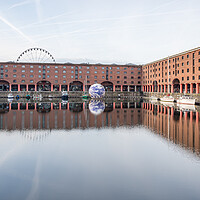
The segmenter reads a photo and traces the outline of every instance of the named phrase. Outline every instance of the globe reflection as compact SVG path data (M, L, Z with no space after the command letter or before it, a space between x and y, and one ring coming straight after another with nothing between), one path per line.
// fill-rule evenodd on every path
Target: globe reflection
M93 98L101 98L105 96L105 90L104 86L103 86L100 84L93 84L89 89L89 93L92 99Z
M89 103L89 109L92 114L97 115L101 114L104 110L105 108L105 103L103 101L99 100L94 100L92 99Z

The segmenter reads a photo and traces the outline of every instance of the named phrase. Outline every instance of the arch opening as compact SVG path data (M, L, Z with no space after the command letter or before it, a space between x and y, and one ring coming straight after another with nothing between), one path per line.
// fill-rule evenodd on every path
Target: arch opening
M9 91L9 82L8 81L0 80L0 91Z
M180 83L179 78L178 80L177 78L173 80L173 92L176 93L180 93Z
M74 81L70 83L69 86L69 91L83 91L83 83L79 81Z
M48 81L39 81L37 84L37 91L51 91L51 83Z
M100 84L103 85L105 89L105 91L113 91L113 83L109 81L105 81Z

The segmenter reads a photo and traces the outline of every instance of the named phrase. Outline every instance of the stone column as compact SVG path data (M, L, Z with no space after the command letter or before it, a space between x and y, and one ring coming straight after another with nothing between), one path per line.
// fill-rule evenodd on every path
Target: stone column
M67 85L67 91L69 91L69 85Z
M61 83L59 86L59 91L61 91Z
M9 91L11 91L11 84L9 84Z
M171 93L174 93L174 84L172 84L171 91Z
M85 85L83 83L83 92L85 92Z
M53 84L51 84L51 91L53 91Z
M18 91L20 91L20 84L18 84Z
M187 89L188 89L187 85L188 86L187 82L185 85L185 93L189 92L188 91Z
M191 83L190 86L190 92L192 95L193 91L193 83Z
M180 84L180 93L183 93L183 84Z
M115 85L113 85L113 92L115 92Z
M28 91L28 83L26 86L26 91Z
M199 83L197 83L196 86L196 94L200 93L199 92Z
M123 92L123 85L121 85L121 92Z
M130 92L130 86L128 84L128 92Z
M37 84L35 84L35 91L37 91Z
M135 92L137 92L137 86L135 84ZM149 92L149 91L148 90L148 92Z

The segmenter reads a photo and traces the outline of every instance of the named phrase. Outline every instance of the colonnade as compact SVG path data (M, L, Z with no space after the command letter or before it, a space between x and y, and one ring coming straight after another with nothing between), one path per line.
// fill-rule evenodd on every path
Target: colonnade
M200 90L200 83L188 83L184 84L179 84L179 86L178 87L173 84L169 85L165 84L166 85L147 85L143 86L143 91L145 92L149 92L172 93L184 93L199 94Z

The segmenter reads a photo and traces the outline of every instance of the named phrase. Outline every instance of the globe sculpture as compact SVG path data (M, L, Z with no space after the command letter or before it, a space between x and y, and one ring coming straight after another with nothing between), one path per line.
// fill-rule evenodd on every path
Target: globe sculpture
M94 85L90 86L89 91L89 95L90 93L91 98L101 98L105 96L105 90L104 86L103 86L100 84L92 84Z
M97 115L101 114L104 110L105 108L105 103L104 102L100 100L96 100L92 99L89 103L89 109L92 114Z

